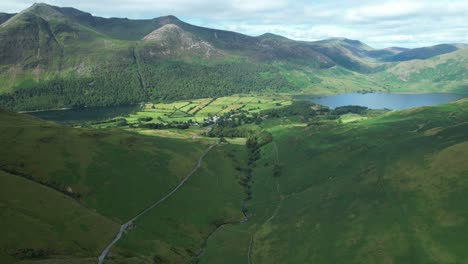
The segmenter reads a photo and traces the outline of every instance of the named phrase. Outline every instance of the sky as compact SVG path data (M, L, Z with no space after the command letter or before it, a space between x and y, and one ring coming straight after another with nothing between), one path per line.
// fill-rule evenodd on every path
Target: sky
M140 0L44 0L45 3L63 7L73 7L97 16L108 17L125 17L135 19L144 19L167 15L174 15L186 22L201 26L234 31L254 36L269 32L297 40L313 41L333 37L343 37L360 40L376 49L394 46L411 48L446 43L468 43L468 0L445 1L441 0L412 0L402 1L384 0L374 1L362 0L358 1L354 0L341 1L335 0L295 0ZM18 12L30 6L37 1L23 0L1 0L0 11L12 13Z

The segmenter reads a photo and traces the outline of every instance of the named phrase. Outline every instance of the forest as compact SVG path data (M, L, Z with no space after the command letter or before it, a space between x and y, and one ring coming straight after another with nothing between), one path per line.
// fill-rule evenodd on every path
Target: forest
M247 62L225 62L209 65L198 63L190 63L179 61L141 61L138 67L132 63L107 63L96 67L92 76L84 77L71 76L66 78L58 78L35 83L30 87L17 88L11 93L0 94L0 107L15 110L26 110L49 109L68 107L101 106L110 106L125 105L149 101L159 102L164 101L224 96L239 93L245 93L269 90L274 91L280 91L293 90L298 88L279 73L278 69L269 65L264 65Z

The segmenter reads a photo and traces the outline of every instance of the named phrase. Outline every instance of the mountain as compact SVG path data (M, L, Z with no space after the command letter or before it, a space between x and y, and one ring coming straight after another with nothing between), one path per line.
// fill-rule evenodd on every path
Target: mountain
M167 24L146 35L143 39L146 43L144 43L148 48L149 56L157 55L171 57L176 57L184 56L183 53L186 53L187 56L193 56L197 55L206 58L223 57L223 52L215 48L209 43L186 31L174 24Z
M123 18L101 18L73 8L64 8L43 4L36 4L17 14L1 14L0 19L5 20L0 26L0 82L0 107L19 110L31 110L70 107L119 105L138 103L144 101L172 100L219 96L242 93L270 91L279 92L292 92L305 91L318 94L335 93L339 91L388 91L401 89L391 81L383 85L374 81L396 63L413 59L427 59L437 55L452 53L466 46L448 44L425 48L407 50L402 48L374 49L359 41L342 38L334 38L315 42L297 41L269 33L255 37L229 31L200 27L186 23L173 16L166 16L152 19L134 20ZM337 83L335 79L343 79L345 84Z
M461 46L453 44L442 44L429 47L417 48L403 51L396 54L392 56L385 58L385 61L392 62L402 61L406 61L418 59L424 60L432 57L444 54L453 52L459 49Z
M335 63L347 69L360 72L369 72L379 65L375 63L368 55L369 52L374 50L374 49L363 43L357 40L353 40L344 38L333 38L315 42L309 44L316 50L317 50L333 60Z
M375 82L379 83L387 89L396 92L406 92L419 91L423 90L429 92L449 92L467 93L468 89L468 72L467 74L468 49L464 48L453 52L444 54L425 60L412 60L395 63L389 67L384 71L374 74L370 76Z
M410 50L406 48L396 47L388 47L390 48L386 48L377 50L371 50L367 52L367 56L374 58L378 60L382 61L387 58L405 51Z
M4 23L6 21L15 15L16 14L12 14L4 13L0 12L0 24Z

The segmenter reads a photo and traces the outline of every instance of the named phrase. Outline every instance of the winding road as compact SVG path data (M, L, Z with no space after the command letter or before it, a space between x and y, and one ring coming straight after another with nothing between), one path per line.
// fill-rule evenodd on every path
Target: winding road
M176 187L162 198L150 206L145 209L140 213L131 219L127 222L121 225L120 229L116 236L108 246L101 253L98 258L98 264L102 264L112 247L116 244L123 234L132 223L139 218L163 202L175 193L179 188L183 186L186 181L198 170L201 165L203 159L213 147L217 145L218 143L208 146L208 149L201 155L193 169L182 179Z

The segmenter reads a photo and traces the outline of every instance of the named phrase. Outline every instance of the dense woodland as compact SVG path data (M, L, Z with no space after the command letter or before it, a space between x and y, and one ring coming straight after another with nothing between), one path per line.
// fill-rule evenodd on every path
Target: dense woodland
M174 100L179 99L186 99L223 96L238 93L246 93L256 91L269 89L277 91L283 89L292 89L296 88L283 77L278 72L277 68L263 64L257 64L246 62L228 62L209 65L194 63L186 63L178 61L168 61L164 62L150 61L144 61L140 63L143 82L145 83L152 99Z
M223 96L238 93L245 93L266 90L289 90L297 88L278 73L277 69L271 66L244 62L231 62L213 65L194 64L177 61L156 62L144 61L139 64L140 74L135 64L106 64L96 68L93 76L89 77L57 79L36 83L32 87L16 89L13 93L0 95L0 107L17 110L30 110L69 107L98 106L111 106L131 104L146 101L160 101Z

